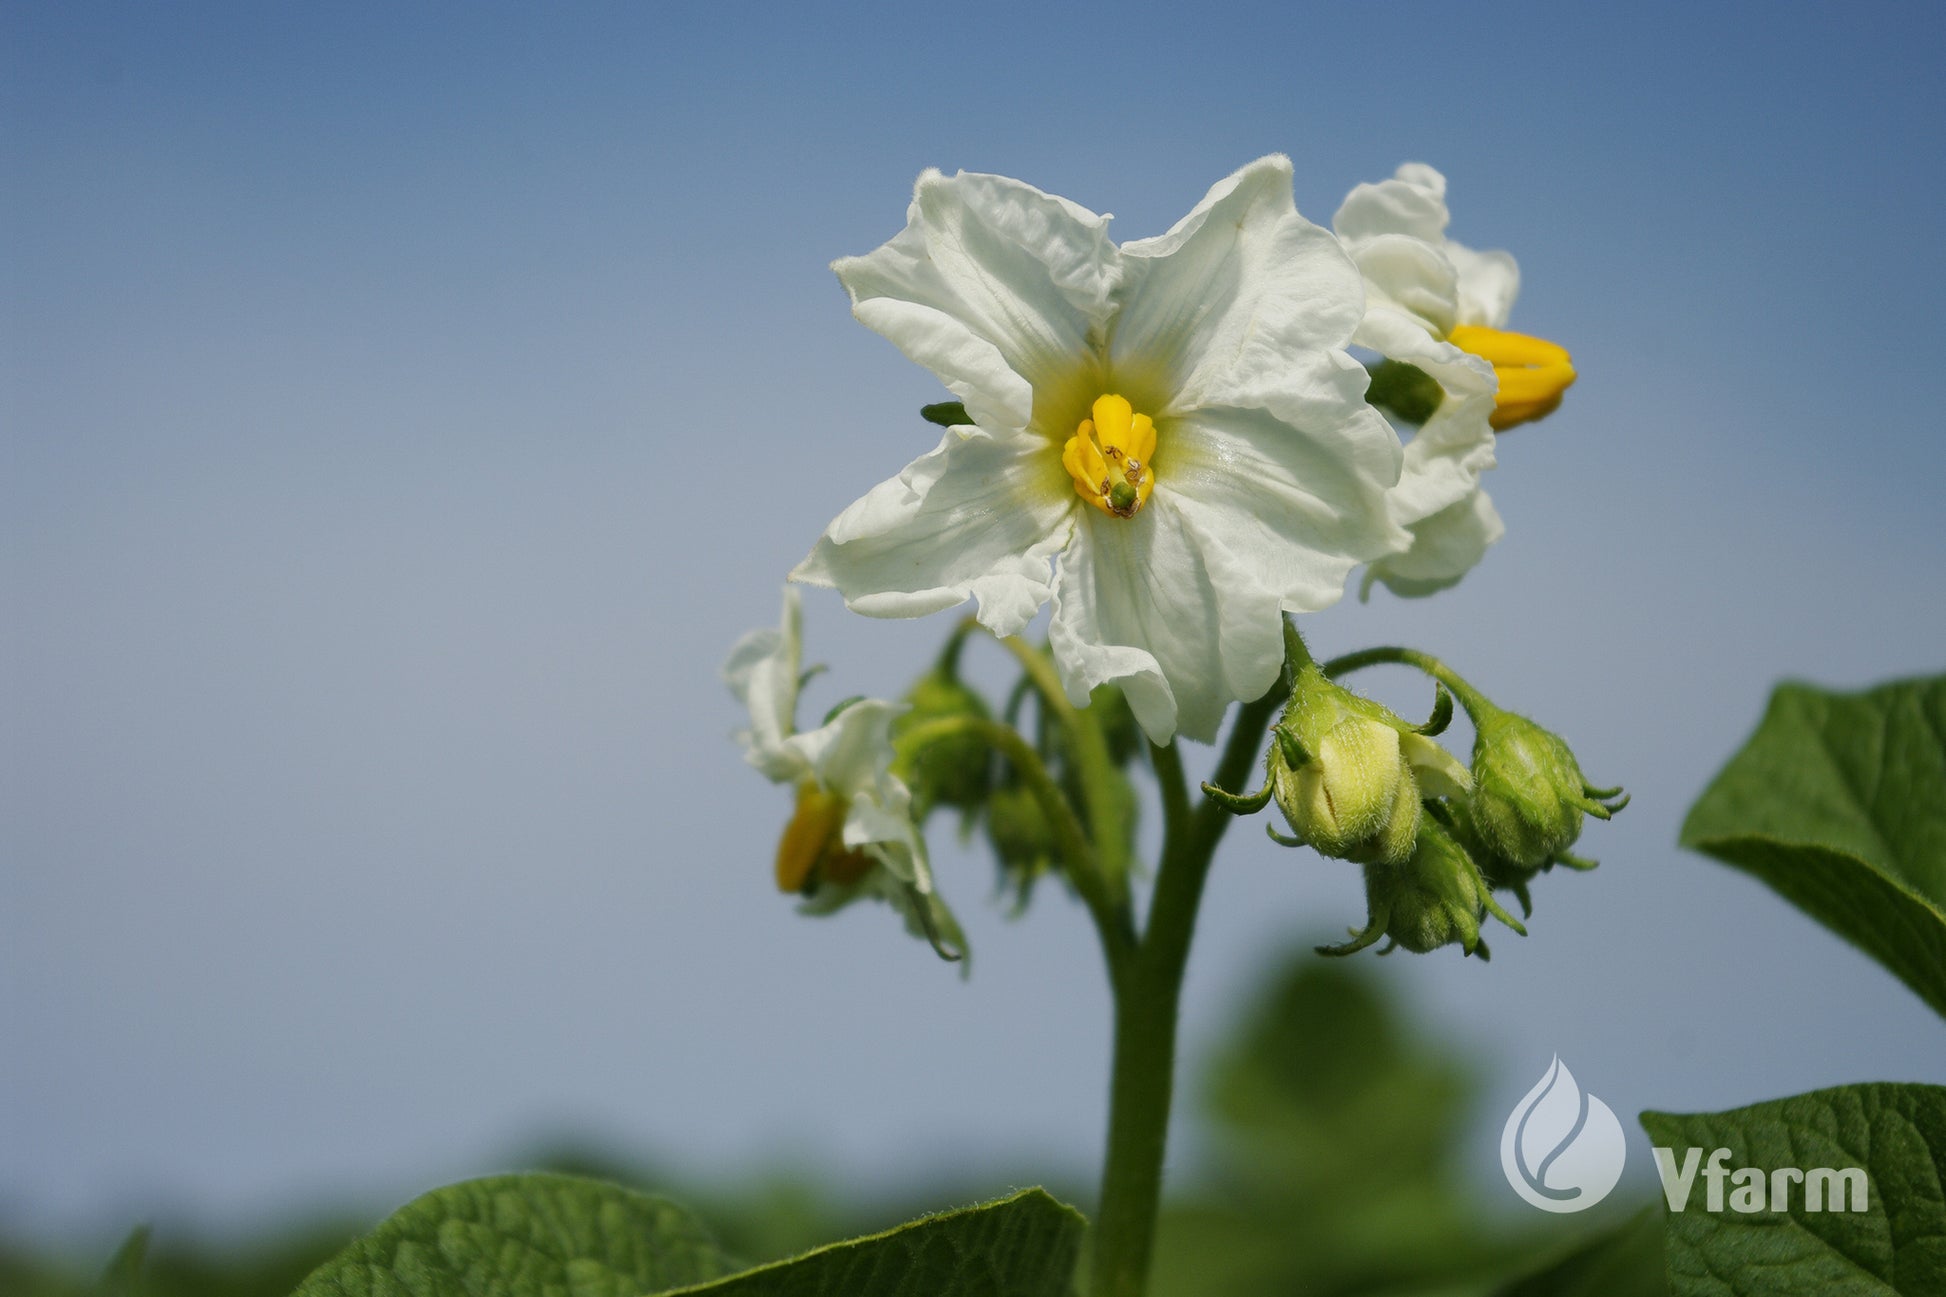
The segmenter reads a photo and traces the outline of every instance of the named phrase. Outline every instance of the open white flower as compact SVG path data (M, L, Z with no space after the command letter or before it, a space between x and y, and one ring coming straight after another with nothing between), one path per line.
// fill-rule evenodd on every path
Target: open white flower
M802 894L807 912L829 913L867 895L887 900L905 917L908 930L929 940L944 957L960 958L965 941L955 920L935 892L923 837L912 820L910 792L889 770L894 756L889 727L905 705L878 699L860 699L843 705L816 730L796 732L795 715L801 679L801 614L797 590L785 588L781 627L750 632L737 642L723 668L723 677L750 715L750 727L736 732L747 761L773 782L795 786L795 810L779 841L775 877L780 891Z
M1334 228L1366 279L1367 310L1354 341L1429 377L1438 389L1423 397L1423 419L1405 450L1403 473L1389 500L1394 519L1413 536L1409 548L1373 563L1367 574L1402 595L1423 595L1450 586L1475 565L1505 528L1480 484L1480 475L1495 466L1495 432L1550 413L1575 376L1567 352L1554 344L1503 330L1519 285L1518 265L1506 251L1476 251L1445 236L1449 219L1443 174L1424 164L1406 163L1387 181L1355 187L1334 218Z
M949 429L935 449L840 513L792 579L839 589L852 609L875 616L915 617L977 599L979 619L998 635L1015 634L1052 599L1051 645L1068 697L1081 706L1100 683L1118 681L1147 736L1161 744L1178 732L1208 742L1230 701L1261 696L1282 667L1281 613L1315 611L1339 599L1350 568L1408 544L1384 502L1401 465L1399 438L1362 399L1367 376L1345 349L1363 313L1360 275L1330 234L1296 214L1288 159L1270 156L1223 180L1168 234L1118 246L1107 237L1108 218L1003 176L927 172L919 178L904 231L874 253L834 263L857 317L935 373L966 407L970 424Z

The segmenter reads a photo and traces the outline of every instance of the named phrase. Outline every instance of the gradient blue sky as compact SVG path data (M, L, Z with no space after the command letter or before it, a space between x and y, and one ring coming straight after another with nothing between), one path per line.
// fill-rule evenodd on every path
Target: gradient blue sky
M947 1160L1009 1184L1052 1163L1089 1177L1105 1108L1106 996L1084 920L1052 890L1017 924L987 907L989 866L940 842L940 869L978 951L966 984L874 911L800 920L766 881L783 803L737 760L716 665L737 633L774 618L780 579L837 509L932 443L913 415L935 384L849 318L826 263L891 236L922 166L1003 171L1115 214L1121 238L1160 232L1222 175L1263 152L1292 155L1301 210L1325 221L1347 188L1415 158L1448 171L1459 238L1516 252L1526 275L1515 324L1570 344L1584 376L1558 417L1507 438L1492 486L1510 534L1458 590L1427 602L1352 601L1310 622L1322 650L1403 639L1442 652L1489 690L1570 734L1593 778L1629 784L1636 805L1587 841L1602 870L1541 881L1531 938L1499 940L1493 964L1394 957L1373 970L1490 1070L1474 1161L1489 1184L1497 1123L1557 1052L1617 1111L1719 1107L1852 1079L1946 1079L1946 1030L1890 977L1752 883L1673 847L1683 808L1753 724L1778 675L1848 687L1945 666L1937 394L1946 276L1946 21L1937 5L1032 6L178 6L10 5L0 12L0 528L4 528L0 783L0 1223L27 1230L110 1230L141 1214L243 1227L331 1198L383 1203L500 1162L546 1132L584 1132L720 1173L791 1156L881 1183ZM1187 997L1188 1075L1267 955L1361 917L1354 872L1238 834L1217 867ZM835 664L830 695L895 689L927 659L949 622L871 623L809 598L809 654Z

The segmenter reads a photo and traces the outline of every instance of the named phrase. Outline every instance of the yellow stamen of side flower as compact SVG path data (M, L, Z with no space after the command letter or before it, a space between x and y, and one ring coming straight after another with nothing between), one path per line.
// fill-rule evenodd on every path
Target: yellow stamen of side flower
M1461 349L1487 360L1494 368L1499 385L1490 425L1499 431L1546 416L1559 406L1566 390L1577 378L1568 352L1558 344L1532 336L1475 325L1460 325L1449 331L1448 340Z
M1097 398L1092 405L1092 418L1081 420L1076 433L1064 444L1062 461L1081 497L1104 512L1122 518L1132 518L1148 500L1155 483L1151 461L1156 445L1156 430L1149 415L1135 413L1129 401L1120 395L1106 394Z
M802 892L814 882L826 881L842 886L858 882L876 862L860 850L844 847L841 833L848 809L844 800L808 779L799 785L796 808L779 841L775 868L777 887L784 893Z

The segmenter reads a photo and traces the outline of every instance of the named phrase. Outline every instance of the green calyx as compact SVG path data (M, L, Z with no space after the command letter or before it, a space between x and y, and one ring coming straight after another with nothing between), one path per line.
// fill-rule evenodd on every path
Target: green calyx
M1437 411L1446 396L1438 381L1414 365L1396 360L1383 360L1371 367L1371 378L1367 400L1407 424L1422 425Z

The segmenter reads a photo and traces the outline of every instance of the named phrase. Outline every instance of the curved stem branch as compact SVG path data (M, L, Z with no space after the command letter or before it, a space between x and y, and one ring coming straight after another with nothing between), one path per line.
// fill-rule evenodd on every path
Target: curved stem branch
M1481 711L1495 709L1495 705L1469 683L1438 658L1420 651L1398 646L1378 646L1336 657L1323 664L1322 669L1326 676L1334 678L1374 665L1387 664L1405 665L1419 670L1447 687L1471 716L1477 719Z

